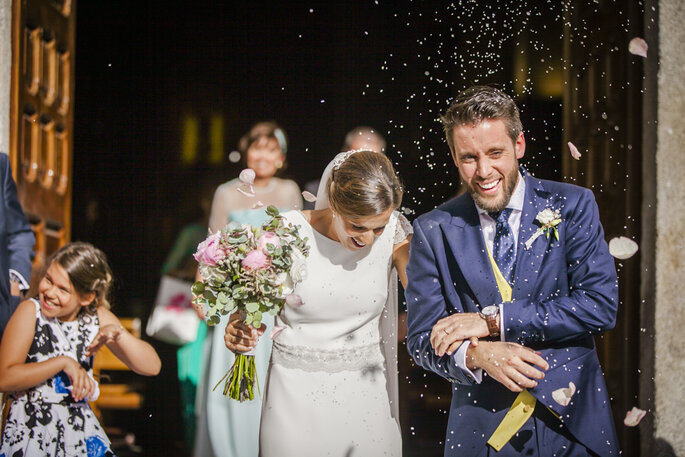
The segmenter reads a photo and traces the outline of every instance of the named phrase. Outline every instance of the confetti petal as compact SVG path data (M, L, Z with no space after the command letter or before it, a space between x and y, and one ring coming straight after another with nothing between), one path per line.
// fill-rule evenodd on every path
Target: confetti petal
M616 258L622 260L627 259L633 256L638 250L638 244L634 241L625 237L622 236L611 239L609 243L609 250L611 255Z
M255 171L249 168L242 170L240 174L239 175L239 181L244 184L251 187L254 183L254 182L256 175Z
M638 37L634 37L629 43L628 51L632 54L637 55L646 58L647 56L648 46L645 40Z
M252 208L254 209L263 207L265 205L262 202L258 200L253 206Z
M556 390L552 392L552 396L555 401L559 404L563 406L567 406L570 402L571 398L576 392L576 387L573 382L570 382L568 388L561 388Z
M581 156L581 154L573 143L569 142L568 141L568 146L571 154L574 159L576 160L580 160Z
M275 339L286 327L287 326L274 326L269 336L271 340Z
M302 195L305 201L309 202L313 202L312 203L317 201L317 197L310 192L305 190L305 191L302 192Z
M289 306L296 307L300 307L304 304L300 296L296 294L290 294L286 296L286 302Z
M629 411L627 412L624 421L624 425L629 427L633 427L637 426L640 422L646 415L646 411L641 409L634 407Z
M252 188L251 190L251 188L247 190L247 191L240 187L239 188L238 186L237 191L248 197L254 197L255 195Z

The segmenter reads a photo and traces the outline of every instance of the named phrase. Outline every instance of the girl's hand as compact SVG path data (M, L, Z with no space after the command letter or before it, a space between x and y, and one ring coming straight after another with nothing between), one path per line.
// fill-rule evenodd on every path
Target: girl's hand
M99 332L91 343L86 349L85 355L90 356L94 354L104 345L109 343L118 341L125 332L124 327L120 324L109 324L101 327Z
M89 398L94 395L97 386L93 380L77 361L72 358L67 356L59 356L63 363L63 370L67 375L71 383L71 395L74 401L80 401Z
M262 324L259 330L257 330L247 325L243 322L239 313L234 313L229 318L229 322L225 330L225 334L224 339L226 347L233 352L240 353L249 351L257 345L258 338L263 334L266 328L266 324Z

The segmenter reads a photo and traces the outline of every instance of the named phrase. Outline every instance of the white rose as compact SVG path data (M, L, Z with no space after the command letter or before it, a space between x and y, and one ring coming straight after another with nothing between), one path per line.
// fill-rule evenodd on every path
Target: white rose
M299 257L294 255L293 256L293 260L290 272L290 276L294 283L298 283L306 279L308 273L307 268L306 261L304 257L298 250L294 250L299 253Z
M547 208L540 212L539 212L536 218L542 225L547 225L551 223L556 217L555 211L549 208Z
M280 290L277 296L280 298L285 298L289 294L293 292L293 283L290 277L287 273L280 273L274 276L270 281L271 284L276 287L280 287Z
M284 272L276 275L275 276L271 275L272 279L270 281L273 286L279 286L285 283L288 279L288 274Z

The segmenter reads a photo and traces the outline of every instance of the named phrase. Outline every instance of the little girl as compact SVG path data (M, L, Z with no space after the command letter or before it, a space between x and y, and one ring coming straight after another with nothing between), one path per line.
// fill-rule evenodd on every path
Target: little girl
M93 355L104 345L137 374L157 375L162 363L152 346L128 333L110 310L107 296L112 280L112 275L103 252L87 243L75 242L60 248L47 262L48 267L39 284L38 298L22 302L11 318L4 333L0 347L0 391L9 393L13 399L2 437L0 456L113 456L109 441L87 401L96 399L99 392L98 385L92 376Z

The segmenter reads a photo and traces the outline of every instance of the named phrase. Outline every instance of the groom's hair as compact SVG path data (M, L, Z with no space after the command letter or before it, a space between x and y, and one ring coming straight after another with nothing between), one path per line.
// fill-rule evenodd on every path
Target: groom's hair
M522 129L518 108L510 96L495 87L489 86L474 86L461 91L451 103L445 114L440 117L450 150L454 151L452 133L454 128L466 124L477 124L484 120L500 119L504 122L512 142L515 143Z

